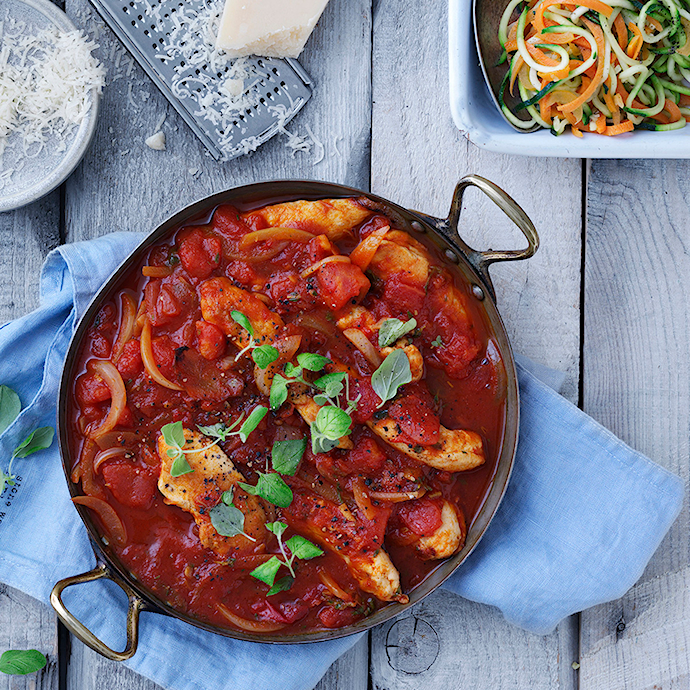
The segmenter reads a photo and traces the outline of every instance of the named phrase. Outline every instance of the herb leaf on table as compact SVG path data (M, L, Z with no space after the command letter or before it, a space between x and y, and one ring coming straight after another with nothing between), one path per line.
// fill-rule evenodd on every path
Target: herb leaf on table
M46 658L40 651L33 649L27 650L6 650L0 657L0 672L11 675L26 675L37 671L45 667L47 663Z

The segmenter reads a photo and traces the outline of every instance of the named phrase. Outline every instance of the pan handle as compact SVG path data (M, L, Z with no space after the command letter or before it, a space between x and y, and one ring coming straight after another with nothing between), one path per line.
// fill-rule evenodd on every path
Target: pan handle
M60 619L70 632L85 644L108 659L115 661L123 661L132 657L137 650L139 633L139 614L145 607L145 602L125 583L113 575L105 564L101 563L91 571L59 581L54 587L50 596L50 601ZM96 580L106 578L114 582L123 589L128 599L128 608L126 629L127 641L125 649L121 652L116 652L106 645L67 609L62 600L62 593L67 587Z
M455 189L449 215L444 224L453 237L467 253L469 260L488 286L491 293L495 297L493 286L488 271L490 265L497 262L522 260L532 257L539 247L539 237L533 224L525 212L508 194L495 184L478 175L468 175L459 182ZM484 193L512 220L526 237L528 245L525 249L496 251L492 250L480 252L469 247L461 238L458 230L464 193L469 186L475 186Z

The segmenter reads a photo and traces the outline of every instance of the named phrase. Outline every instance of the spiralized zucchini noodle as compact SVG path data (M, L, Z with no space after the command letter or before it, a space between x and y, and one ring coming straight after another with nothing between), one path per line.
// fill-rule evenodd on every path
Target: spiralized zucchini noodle
M575 0L560 2L549 0L511 0L502 15L497 36L504 52L499 63L509 65L499 93L499 101L504 114L517 128L530 129L536 124L558 136L568 128L578 137L589 131L611 136L639 129L662 131L681 129L690 119L690 0L649 0L645 3L634 0ZM519 96L520 103L511 110L505 103L506 88L510 94Z

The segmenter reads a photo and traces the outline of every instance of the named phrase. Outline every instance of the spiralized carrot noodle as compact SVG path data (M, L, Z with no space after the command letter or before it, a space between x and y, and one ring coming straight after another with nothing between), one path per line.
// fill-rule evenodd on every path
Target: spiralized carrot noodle
M127 535L125 527L113 507L105 501L95 496L77 496L72 498L73 503L84 506L94 511L100 518L104 525L109 537L119 545L124 545L127 541Z
M424 488L420 488L415 491L407 492L384 492L368 491L369 499L392 502L402 502L423 497L428 491Z
M374 231L359 243L351 253L350 258L353 264L357 265L364 272L374 257L383 240L390 229L390 226L385 226Z
M363 331L355 328L348 328L343 331L343 335L358 349L369 363L378 368L383 360L376 349L367 337Z
M118 456L125 456L132 455L131 451L123 447L115 447L102 451L98 452L95 457L93 463L93 470L97 475L100 471L100 466L108 460Z
M317 571L320 580L329 590L334 596L343 601L349 603L354 601L353 597L347 592L339 586L330 573L320 566Z
M182 387L172 382L163 375L158 368L153 354L152 345L152 327L149 318L145 317L143 328L141 334L140 343L142 360L145 369L149 375L155 382L164 387L173 390L180 391L184 390Z
M169 266L147 266L142 267L142 275L146 277L157 278L163 278L172 275L174 269Z
M313 264L301 273L301 277L305 278L317 271L324 265L330 263L350 263L350 257L337 254L335 255L329 256L322 259Z
M249 620L239 616L231 611L222 604L218 603L216 608L227 620L242 630L249 632L262 633L278 631L286 627L287 624L270 621L263 621Z
M99 427L89 431L90 438L95 439L112 430L116 425L119 418L126 406L127 399L125 385L119 372L112 362L105 360L98 360L93 363L92 368L93 372L98 375L109 388L111 395L111 405L108 414Z
M136 318L137 307L132 296L124 291L121 296L121 311L120 326L117 337L112 349L111 361L116 365L124 350L126 343L131 339L134 329Z
M281 240L301 242L308 242L316 236L306 231L293 228L281 227L272 227L248 233L241 238L239 245L240 249L245 249L259 242L268 241L277 241Z

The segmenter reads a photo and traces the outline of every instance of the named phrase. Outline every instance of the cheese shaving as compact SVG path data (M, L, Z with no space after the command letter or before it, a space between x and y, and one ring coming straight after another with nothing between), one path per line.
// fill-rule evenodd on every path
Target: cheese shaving
M61 32L54 28L38 30L14 19L0 22L1 45L0 50L0 160L8 147L22 146L24 157L37 157L49 141L55 144L57 152L65 150L68 138L81 123L91 106L91 95L94 90L100 93L106 72L91 53L98 46L92 41L88 41L80 31ZM17 164L11 169L3 170L0 176L0 186L8 181L22 166Z

